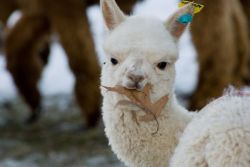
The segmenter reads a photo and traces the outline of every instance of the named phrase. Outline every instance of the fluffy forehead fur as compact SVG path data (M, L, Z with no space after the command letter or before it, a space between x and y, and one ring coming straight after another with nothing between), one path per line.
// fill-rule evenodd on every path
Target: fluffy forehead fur
M165 59L165 61L174 62L177 58L177 47L175 39L170 35L163 22L155 18L146 18L139 16L133 16L128 18L117 27L114 30L110 31L104 42L104 48L107 54L119 58L124 58L132 52L133 56L141 57L150 56L150 59L154 59L151 61L157 61L160 59Z

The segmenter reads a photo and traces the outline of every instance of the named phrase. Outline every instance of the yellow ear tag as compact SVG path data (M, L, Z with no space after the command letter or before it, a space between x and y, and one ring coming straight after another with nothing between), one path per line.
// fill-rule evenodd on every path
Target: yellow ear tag
M191 3L194 7L194 14L199 13L204 7L204 5L192 2L187 0L184 0L180 2L178 6L180 7L184 6L189 3Z

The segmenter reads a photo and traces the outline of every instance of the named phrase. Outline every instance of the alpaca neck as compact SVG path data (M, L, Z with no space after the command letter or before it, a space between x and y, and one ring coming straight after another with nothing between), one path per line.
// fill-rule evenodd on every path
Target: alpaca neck
M185 129L187 125L191 120L194 114L194 113L189 112L189 111L179 104L174 93L169 96L169 100L167 106L166 105L166 110L168 118L168 121L171 122L172 125L170 127L172 128L173 126L176 130L176 133L172 135L182 135L179 133L182 133L184 129Z
M125 162L127 166L152 166L163 167L167 166L178 143L179 139L188 123L190 122L191 118L191 114L180 105L177 102L175 95L172 92L169 96L168 102L163 110L161 114L157 119L159 127L157 132L156 121L146 122L137 122L134 118L130 106L123 108L117 108L116 103L118 102L120 95L114 93L106 92L111 96L105 96L104 100L103 111L103 117L106 128L105 129L106 134L109 138L112 148L121 160ZM161 95L154 93L151 97L151 101L156 101ZM142 112L136 112L137 116L140 114L145 114ZM144 161L147 164L143 164ZM136 159L133 157L137 157Z

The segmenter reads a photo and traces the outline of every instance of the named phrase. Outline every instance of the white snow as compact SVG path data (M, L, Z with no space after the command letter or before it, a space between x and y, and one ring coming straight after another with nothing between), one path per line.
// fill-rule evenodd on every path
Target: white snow
M10 98L14 96L15 96L16 92L16 91L12 78L8 72L6 70L6 63L5 59L3 55L0 55L0 100L3 99Z
M45 69L42 76L41 81L39 86L43 95L48 96L58 94L67 94L72 93L73 88L74 84L74 77L71 72L68 66L67 59L65 53L62 48L57 42L53 42L51 49L51 53L49 63ZM184 93L188 93L192 92L196 85L198 69L196 61L196 53L191 42L189 32L186 32L184 36L180 39L180 58L177 64L177 75L176 88L178 92ZM136 5L134 13L140 15L147 15L159 17L160 19L164 20L172 13L177 9L177 4L178 0L146 0ZM102 48L102 40L105 33L105 29L99 7L98 6L94 6L88 9L88 15L90 19L91 25L92 30L100 63L103 61L104 54ZM16 90L10 75L6 70L6 65L4 56L0 56L0 100L11 98L17 95ZM16 13L11 19L15 21L10 21L9 25L13 25L20 15L20 13Z
M7 26L9 27L13 27L16 23L21 17L22 15L21 11L17 10L18 11L13 12L7 22Z

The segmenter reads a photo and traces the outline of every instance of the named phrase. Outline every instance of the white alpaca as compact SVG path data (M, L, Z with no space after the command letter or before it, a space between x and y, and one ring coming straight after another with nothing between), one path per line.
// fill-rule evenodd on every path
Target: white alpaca
M169 166L178 167L208 166L217 167L236 166L250 167L250 97L241 97L225 96L220 99L213 102L203 109L200 114L192 114L178 104L176 100L173 87L175 78L175 63L178 58L178 52L177 41L188 24L182 24L177 20L184 14L192 13L193 10L191 6L186 6L175 13L167 22L163 23L159 20L154 18L147 18L135 16L129 17L125 16L118 7L114 0L101 0L101 5L105 22L109 30L109 33L104 42L104 47L106 54L106 62L103 68L101 81L103 86L113 87L117 85L120 85L129 89L142 89L148 83L152 84L151 96L151 100L155 101L168 93L169 100L161 114L157 119L159 123L159 131L154 135L157 126L155 121L145 122L139 122L135 121L134 114L138 117L145 113L134 106L117 106L118 101L126 98L125 96L109 91L102 87L101 89L103 97L103 118L105 126L105 131L112 149L117 155L120 160L130 167L165 167Z

